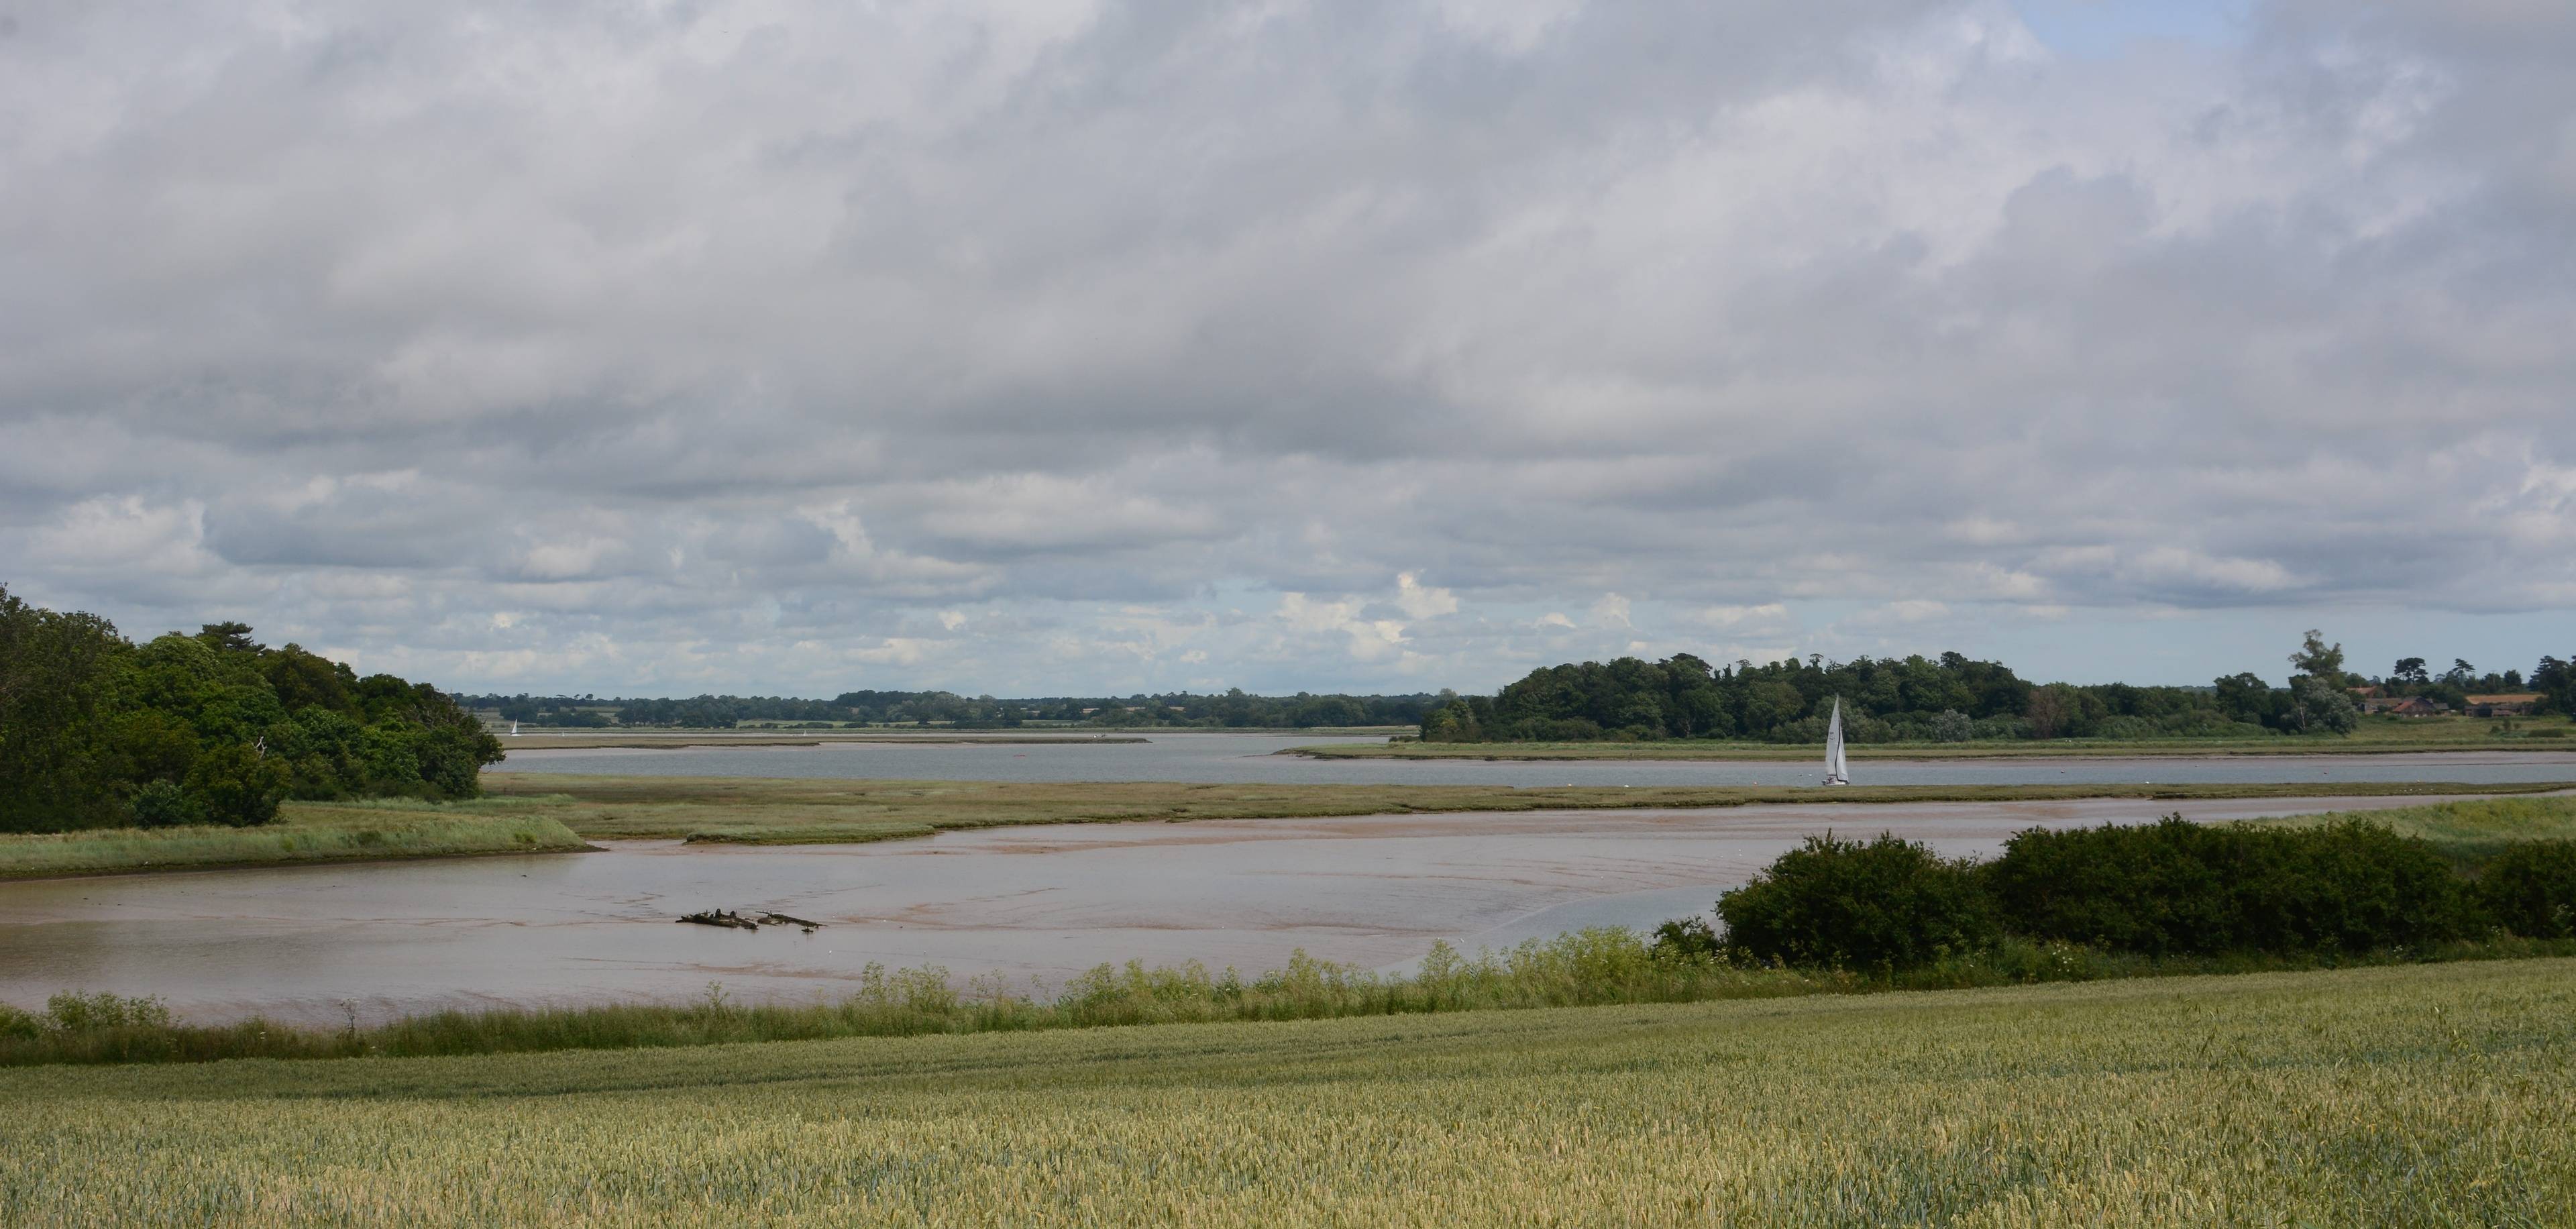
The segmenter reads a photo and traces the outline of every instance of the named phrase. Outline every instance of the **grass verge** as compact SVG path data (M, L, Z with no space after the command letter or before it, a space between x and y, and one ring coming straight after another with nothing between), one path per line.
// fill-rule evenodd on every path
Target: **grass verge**
M0 1223L520 1224L1183 1223L1234 1224L2564 1224L2576 1219L2576 980L2565 961L2517 961L1881 996L1361 1018L1278 1024L853 1040L664 1051L0 1072Z

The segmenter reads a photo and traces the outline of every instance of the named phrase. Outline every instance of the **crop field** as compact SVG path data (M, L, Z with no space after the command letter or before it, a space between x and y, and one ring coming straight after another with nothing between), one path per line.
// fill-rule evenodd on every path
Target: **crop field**
M1438 1224L2565 1224L2576 1220L2576 963L2546 960L1785 1000L527 1055L0 1070L0 1224Z
M1953 743L1919 742L1850 745L1851 759L1938 759L2083 757L2090 758L2385 754L2457 751L2576 752L2576 722L2561 716L2516 718L2510 731L2494 720L2463 717L2412 718L2366 717L2349 736L2284 736L2254 739L2209 738L1993 740ZM1716 740L1315 744L1279 753L1322 758L1554 760L1599 759L1801 761L1819 758L1822 745Z

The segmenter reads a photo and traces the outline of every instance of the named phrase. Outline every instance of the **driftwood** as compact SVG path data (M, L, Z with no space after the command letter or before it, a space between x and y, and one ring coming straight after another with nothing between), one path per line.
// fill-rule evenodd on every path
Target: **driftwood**
M688 915L676 920L683 923L752 930L757 930L763 926L794 925L809 933L821 928L822 923L774 912L762 913L755 918L728 910L714 909Z

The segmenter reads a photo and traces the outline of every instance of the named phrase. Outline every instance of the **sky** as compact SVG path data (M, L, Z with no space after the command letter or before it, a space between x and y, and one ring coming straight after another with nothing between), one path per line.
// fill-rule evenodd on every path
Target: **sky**
M2576 647L2576 14L2563 0L1811 0L1729 4L1482 0L1126 4L1081 0L141 4L0 0L0 583L22 599L105 614L135 637L227 618L342 659L467 691L803 694L935 686L972 694L1488 690L1545 663L1686 651L1718 661L1967 651L2048 680L2191 683L2246 669L2280 677L2302 629L2320 627L2372 673L2402 655L2504 668Z

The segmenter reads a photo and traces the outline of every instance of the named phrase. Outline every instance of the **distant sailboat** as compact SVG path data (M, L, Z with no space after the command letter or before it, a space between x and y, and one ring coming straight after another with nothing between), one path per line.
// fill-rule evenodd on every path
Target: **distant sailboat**
M514 720L509 731L510 736L515 737L519 735L518 722Z
M1826 774L1821 784L1829 786L1850 784L1845 747L1845 741L1839 701L1837 696L1830 718L1826 741Z

